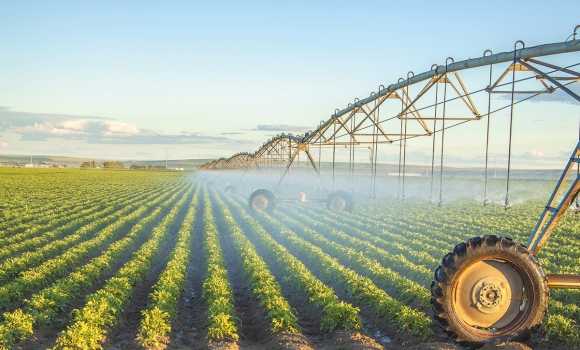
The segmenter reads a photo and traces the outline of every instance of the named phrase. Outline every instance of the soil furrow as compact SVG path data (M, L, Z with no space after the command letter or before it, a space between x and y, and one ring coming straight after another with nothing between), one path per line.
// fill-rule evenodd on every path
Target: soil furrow
M240 320L239 325L239 345L250 344L255 345L271 339L272 334L268 329L268 323L265 319L263 311L258 301L254 299L253 293L249 287L247 281L244 277L244 273L240 258L233 245L232 239L219 211L214 205L214 213L216 220L216 224L220 234L220 241L226 264L230 281L233 290L235 314Z
M203 196L199 195L198 200L191 245L190 248L190 264L187 271L187 278L184 291L181 296L178 306L177 316L172 325L172 331L170 335L170 343L178 347L182 347L205 348L207 344L205 337L205 321L203 301L201 297L204 272L207 270L203 247L203 213L204 201Z

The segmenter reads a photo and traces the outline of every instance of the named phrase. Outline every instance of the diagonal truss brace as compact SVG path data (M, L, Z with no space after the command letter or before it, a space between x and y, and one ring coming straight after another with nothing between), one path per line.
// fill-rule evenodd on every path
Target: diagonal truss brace
M513 93L522 94L551 94L556 90L552 87L547 85L542 79L538 79L544 73L538 73L532 69L520 59L517 59L517 61L512 63L500 76L494 84L486 89L487 93L509 94ZM539 82L544 86L545 90L531 91L520 91L516 90L512 91L502 90L494 90L506 76L510 72L515 72L529 72L533 73L536 77ZM511 83L515 85L515 82Z
M320 180L320 171L315 162L311 154L307 143L298 143L295 152L293 153L278 182L272 193L275 193L281 184L283 180L293 163L297 156L301 151L306 153L307 156L318 177L319 182Z
M561 218L572 203L580 191L580 174L578 174L569 189L560 203L556 208L555 203L558 196L564 188L566 182L575 164L580 163L580 141L571 156L559 180L528 241L527 246L536 257L545 244Z
M547 74L544 73L538 69L519 59L517 61L523 66L530 70L534 72L538 78L543 79L545 78L555 85L557 86L579 102L580 102L580 97L575 93L559 82L558 80L580 80L580 74L570 70L566 70L567 73L577 76L566 79L551 77ZM537 61L533 62L541 64L544 62ZM559 67L551 65L554 68L559 68ZM553 87L552 90L556 90ZM544 82L540 80L542 83Z
M437 84L449 84L458 96L474 116L469 118L465 117L459 118L454 118L446 117L445 120L478 120L482 118L482 116L478 111L473 101L462 80L457 72L450 73L445 73L433 76L412 102L409 98L409 104L397 117L401 119L405 119L403 115L407 114L410 108L414 108L417 114L423 120L442 120L444 117L425 117L421 116L415 106L416 102L425 95L427 91ZM451 73L457 80L461 88L461 92L449 77ZM431 136L431 133L427 134ZM425 123L425 127L427 128Z

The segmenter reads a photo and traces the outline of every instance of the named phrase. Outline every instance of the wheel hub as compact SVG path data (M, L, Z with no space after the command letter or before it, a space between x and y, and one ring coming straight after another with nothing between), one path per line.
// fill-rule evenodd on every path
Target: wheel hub
M330 207L333 212L340 212L346 209L346 201L342 197L338 197L338 196L332 199Z
M480 289L479 294L479 303L484 307L489 308L497 307L502 299L502 290L495 285L489 284L484 284L484 286Z
M454 299L454 303L457 316L468 325L478 328L499 328L505 326L514 320L520 312L521 298L523 291L523 281L517 270L509 263L496 260L483 260L475 263L465 269L458 278Z
M267 198L265 196L261 195L257 195L253 200L252 204L255 209L261 210L265 210L268 206L269 202Z

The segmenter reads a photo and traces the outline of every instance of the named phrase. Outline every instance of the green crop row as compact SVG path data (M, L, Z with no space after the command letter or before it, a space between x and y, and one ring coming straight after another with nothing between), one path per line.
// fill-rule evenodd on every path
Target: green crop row
M314 276L302 262L293 255L283 246L274 240L266 231L255 219L248 215L244 209L230 198L227 196L224 198L227 203L229 208L233 215L238 217L243 227L245 233L253 238L255 244L261 246L263 251L269 254L273 255L274 260L284 272L284 278L292 285L299 290L303 291L307 296L309 301L316 307L320 309L322 314L320 328L326 331L331 331L335 329L344 329L349 330L362 329L362 323L359 313L359 309L344 301L339 301L338 297L332 289Z
M0 324L0 347L8 347L32 334L35 328L41 328L55 321L54 318L74 300L79 297L89 288L101 279L104 273L109 270L115 261L128 251L131 246L148 230L155 221L159 220L162 213L175 203L179 193L170 194L158 198L163 199L169 197L147 216L139 220L125 237L115 242L99 256L77 269L66 277L58 280L48 287L33 295L23 308L18 309L11 313L4 313L4 322ZM149 204L155 207L159 201L155 200Z
M297 214L298 221L287 216L283 215L275 215L276 218L290 228L302 238L307 240L325 250L328 254L332 253L350 266L354 267L367 275L371 276L374 281L379 282L386 288L396 293L397 299L407 304L411 303L425 309L430 306L431 293L423 286L413 281L404 277L387 267L384 267L379 260L368 257L364 251L341 245L335 241L331 241L321 233L332 232L332 227L323 225L318 226L320 233L310 228L315 221L304 215ZM390 255L386 251L384 255Z
M178 234L177 243L171 255L166 267L153 287L153 291L149 295L149 301L147 309L142 311L142 317L137 338L140 345L158 347L160 338L166 336L171 330L171 320L176 316L179 297L186 283L187 270L190 260L190 247L195 215L199 196L199 186L195 192L192 202L182 223Z
M281 287L272 274L264 261L258 254L254 246L244 235L241 229L232 216L228 208L225 204L217 195L212 189L212 198L219 210L224 227L233 240L235 249L241 261L246 278L253 293L255 299L259 300L260 306L264 309L268 319L270 320L270 329L273 333L282 331L294 333L300 332L300 328L297 323L297 318L294 313L287 300L283 297Z
M359 303L373 307L379 315L391 319L395 326L402 331L408 331L425 339L433 334L430 328L431 320L424 313L413 309L406 305L394 299L379 288L368 278L360 276L354 271L341 265L337 260L329 256L318 247L305 241L278 221L263 212L258 213L261 220L275 235L279 240L283 241L299 250L314 264L320 267L322 273L327 277L337 279L343 283L346 290Z
M170 233L170 228L177 218L179 213L189 197L191 190L188 191L154 229L149 240L141 246L114 276L107 281L103 288L86 297L86 304L83 308L72 311L74 315L72 323L58 336L55 349L101 349L100 341L107 332L107 328L116 324L118 315L131 298L135 285L145 278L160 250L161 245L166 241Z
M409 260L430 266L439 264L441 257L445 255L449 249L448 244L441 244L437 238L426 234L410 231L395 233L383 228L384 223L380 221L371 224L369 219L354 215L342 215L330 212L325 208L310 208L310 213L318 214L316 217L318 221L350 233L353 228L360 239L368 240L382 247L389 247L393 244L402 251ZM305 210L299 210L302 214L307 214Z
M16 236L12 236L4 241L0 241L0 245L4 246L0 250L0 261L9 256L36 249L46 243L61 239L65 236L69 234L71 230L78 229L91 213L106 207L102 206L100 207L87 209L66 217L68 223L61 227L51 224L36 226L34 228ZM119 209L130 205L135 207L155 196L154 194L144 194L136 196L131 196L131 198L123 198L111 202L107 207L111 207ZM42 235L36 236L39 232Z
M34 289L41 288L48 285L74 268L77 262L91 254L96 248L103 244L111 241L132 224L136 222L147 209L142 206L137 208L128 215L122 217L99 232L92 238L68 250L60 255L26 271L21 272L18 278L7 284L0 287L0 309L3 310L10 306L12 301L17 300L21 298ZM153 206L161 202L168 195L149 200L148 204Z
M207 332L206 337L210 339L218 339L227 337L239 340L237 324L238 320L235 315L233 292L229 281L225 262L219 239L219 234L215 222L208 193L204 188L204 247L207 263L207 271L204 277L202 285L202 297L207 306L205 312L206 318Z
M135 208L131 205L124 207L120 206L111 207L90 216L78 219L72 223L60 229L63 230L76 229L75 233L67 235L65 238L51 242L41 248L31 252L27 252L18 257L10 258L5 259L0 265L0 283L5 283L11 280L20 272L32 267L36 266L48 259L54 257L70 248L72 246L88 239L100 230L113 223L119 218L131 212Z
M9 206L13 209L6 208L1 212L4 219L0 224L0 238L8 237L54 220L60 220L61 224L63 219L86 208L105 205L113 199L136 195L146 191L152 191L153 187L136 186L116 187L111 189L106 186L87 186L83 183L78 183L78 186L67 186L66 191L62 191L51 182L42 187L38 187L37 179L26 181L26 175L21 174L22 178L18 178L18 188L26 188L27 192L36 190L35 196L26 198L26 205L17 205ZM14 204L14 194L5 198L11 198L10 204ZM72 176L68 180L74 183L79 180ZM6 186L5 177L2 184ZM108 194L103 197L103 193Z
M336 230L329 225L323 228L324 235L337 242L360 251L364 251L366 255L382 262L394 271L409 279L423 286L429 285L433 277L433 272L418 261L411 261L405 256L408 254L403 254L405 248L399 246L393 247L385 246L372 239L369 234L352 227L344 231ZM368 238L369 239L359 238L356 236ZM410 246L407 250L411 250Z
M38 234L57 227L77 217L82 212L88 214L113 203L123 201L129 198L136 198L148 195L154 192L159 192L159 189L132 188L128 188L122 191L120 190L113 191L111 198L99 197L95 198L88 196L86 197L82 196L64 201L60 200L55 203L47 202L45 205L38 208L37 212L30 212L30 210L23 210L22 217L26 217L30 216L31 220L19 224L7 222L2 222L3 228L0 229L0 244L11 244L19 241L23 239L33 237Z
M51 201L46 201L40 202L38 206L33 209L28 208L21 211L21 215L15 217L11 220L3 221L0 225L0 232L1 242L5 239L10 238L26 231L32 230L37 231L37 227L57 222L61 224L66 222L66 218L72 215L76 215L81 211L91 208L98 208L108 204L112 201L115 202L131 197L140 196L155 189L133 188L120 188L110 192L111 197L107 200L102 196L86 193L80 196L63 200L63 198Z

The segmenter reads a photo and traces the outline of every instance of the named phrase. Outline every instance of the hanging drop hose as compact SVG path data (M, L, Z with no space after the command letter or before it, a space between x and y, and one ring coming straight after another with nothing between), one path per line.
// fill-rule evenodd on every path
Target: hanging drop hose
M516 58L517 60L517 44L521 43L524 49L525 47L524 41L518 40L514 45L514 54L512 76L512 89L511 94L510 117L509 139L508 146L508 161L507 168L506 191L506 195L504 205L504 209L508 210L511 206L509 202L509 186L510 182L511 162L512 145L513 127L514 104L515 88Z
M300 175L300 152L297 146L297 153L298 151L297 158L297 173L300 178L301 173Z
M403 163L402 184L402 200L405 200L405 185L406 165L406 153L407 133L407 112L405 115L404 127L404 131L403 158Z
M397 200L400 200L400 195L401 175L401 171L402 149L402 142L403 128L403 124L402 115L399 115L400 119L400 128L399 149L399 153L398 174L398 179L397 196ZM405 99L401 98L401 113L405 108L404 104L404 100ZM399 77L398 82L404 81L404 79Z
M435 156L436 136L437 132L436 131L437 119L438 97L438 82L436 82L435 91L434 117L433 131L432 152L431 175L431 183L430 190L429 203L433 203L433 195L434 175L434 160Z
M374 187L375 165L374 150L374 146L376 143L376 127L373 127L372 143L372 147L368 147L369 153L369 160L371 168L370 171L370 187L369 198L373 198ZM376 100L375 102L375 107L376 105ZM373 116L374 118L374 114L373 112ZM373 118L373 122L374 124L374 120Z
M289 145L289 159L287 175L286 176L287 180L287 184L290 185L290 176L292 171L291 164L292 158L293 160L292 153L292 141L290 138L288 143Z
M445 133L446 127L445 129L446 107L446 98L447 86L448 82L447 71L448 62L450 59L454 62L453 58L449 57L446 60L446 65L445 74L443 103L442 122L441 148L440 174L440 189L438 206L440 207L443 206L442 191L443 193L443 177L444 155L444 147Z
M321 169L321 151L322 143L322 139L319 135L319 143L318 162L318 167L319 171L318 178L318 192L320 192L321 188L321 175L320 177ZM321 125L323 122L325 121L321 121Z
M377 101L375 100L372 114L373 126L372 143L372 147L368 147L369 153L369 161L371 166L370 173L370 188L369 197L374 198L375 185L376 167L376 158L374 154L375 150L375 146L377 142L377 137L376 119L375 110L377 107ZM375 93L373 92L371 96ZM380 87L379 90L380 93Z
M402 114L401 116L400 114L400 129L399 150L399 154L398 175L398 185L397 198L399 201L400 197L401 174L402 147L403 125L403 123ZM401 111L402 113L405 107L404 99L402 97L401 100ZM403 78L399 78L399 82L403 80Z
M486 139L485 162L485 189L483 205L487 206L490 202L488 198L488 173L489 151L489 147L490 125L490 121L491 113L490 115L491 101L491 97L492 75L492 65L490 65L490 75L489 73L490 82L488 88L489 89L488 94L488 103L487 124ZM492 50L486 50L483 55L485 57L488 52L492 55Z
M336 141L336 110L335 113L333 123L334 132L333 135L333 147L332 166L332 191L336 190L335 189L335 169Z
M574 206L574 214L576 214L580 213L580 202L578 199L578 195L576 195L576 203ZM579 163L577 164L576 165L576 178L580 177L580 163ZM580 142L580 121L578 124L578 142Z
M353 186L354 186L354 147L354 120L356 113L354 113L350 119L351 123L350 134L350 140L349 161L349 181L350 193L354 192ZM355 98L355 103L357 102L358 98Z
M354 187L355 157L355 149L354 128L356 125L356 112L353 116L351 123L351 132L353 133L352 140L352 150L351 148L352 156L352 167L351 186L351 193L354 193Z
M405 186L406 164L406 153L407 135L408 113L409 108L406 108L405 116L404 121L404 138L403 143L404 141L403 148L403 165L402 186L402 200L405 200ZM413 71L409 71L408 74L406 90L406 101L410 100L409 93L409 84L410 74L414 75Z
M376 186L377 172L378 150L378 140L379 136L378 133L379 131L378 124L380 120L380 103L376 108L375 127L377 135L375 144L374 145L374 172L373 193L373 198L376 198ZM384 90L384 85L380 85L378 89L379 94L381 90L381 86Z
M400 133L401 137L399 141L399 155L398 174L398 187L397 198L399 201L400 197L401 176L402 148L403 124L403 120L401 117L400 124Z

